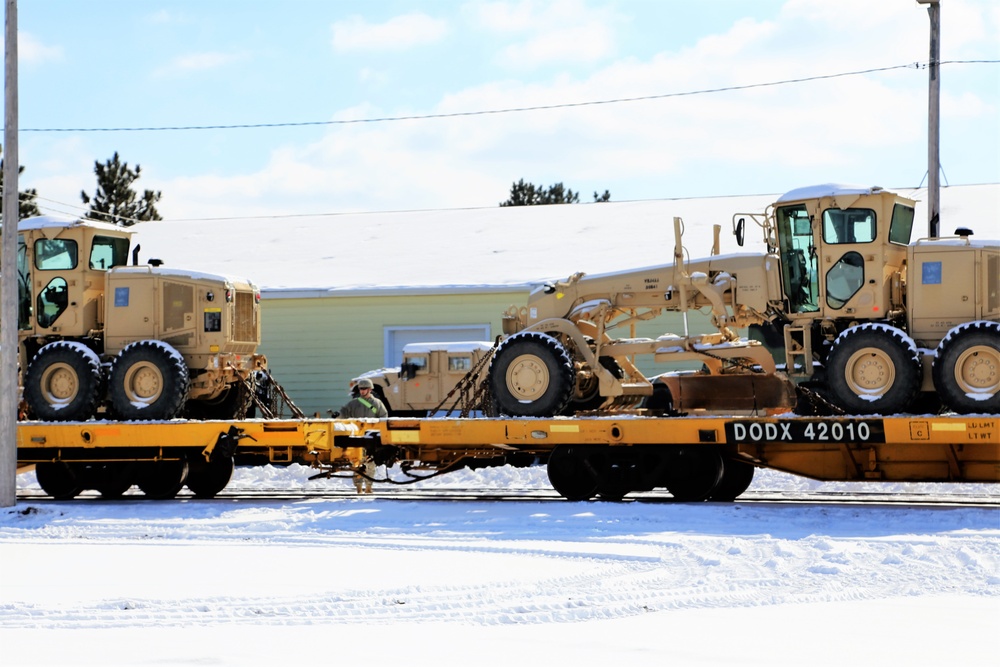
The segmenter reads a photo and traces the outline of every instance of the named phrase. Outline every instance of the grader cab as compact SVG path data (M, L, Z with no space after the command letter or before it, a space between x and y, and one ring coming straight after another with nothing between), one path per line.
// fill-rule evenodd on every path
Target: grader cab
M144 265L137 265L138 245L133 254L133 266L128 266L132 232L124 228L98 222L40 217L22 221L18 228L18 302L19 354L24 401L29 417L52 421L88 420L101 410L118 419L150 420L168 419L181 415L230 419L240 409L246 381L267 362L257 351L260 341L259 290L249 281L165 267L155 259Z
M789 192L762 214L737 214L732 229L741 243L748 217L762 227L767 246L766 254L717 255L717 243L710 258L687 261L680 241L682 222L675 218L675 263L627 272L590 276L580 273L533 289L526 307L509 309L504 320L505 337L490 364L490 388L501 412L516 416L549 416L585 409L613 410L642 404L652 413L696 410L774 412L796 405L795 392L808 392L829 409L858 414L893 414L908 410L921 389L939 394L946 409L962 412L1000 413L1000 242L971 240L965 231L954 239L910 241L915 202L882 189L826 185ZM627 335L634 324L658 317L666 312L685 312L685 333L638 339ZM633 362L637 355L651 356L654 362L697 361L702 371L664 374L648 380ZM708 310L717 333L695 335L688 332L686 313L693 308ZM760 330L767 345L738 334L737 329ZM777 368L772 352L785 363Z

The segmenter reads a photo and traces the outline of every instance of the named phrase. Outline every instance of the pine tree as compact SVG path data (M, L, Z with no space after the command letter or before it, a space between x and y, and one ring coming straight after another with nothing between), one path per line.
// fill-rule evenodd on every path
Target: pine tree
M97 190L92 198L81 190L82 203L90 205L89 216L93 219L123 226L130 226L136 222L162 219L155 206L162 196L160 191L145 190L140 199L132 186L140 176L141 168L138 164L131 170L126 162L121 162L117 150L111 159L102 164L96 160L94 171L97 178Z
M507 200L500 203L500 207L509 206L519 206L579 203L579 193L565 187L562 182L555 183L547 188L541 185L536 185L520 180L512 184L510 194ZM606 189L604 194L599 196L595 191L594 196L594 202L605 202L610 201L610 192Z
M41 215L36 203L37 193L35 189L22 190L19 194L19 219L22 220L29 217ZM0 157L0 195L3 191L3 159ZM25 166L19 166L18 171L19 174L24 173ZM2 147L0 147L0 154L2 154Z

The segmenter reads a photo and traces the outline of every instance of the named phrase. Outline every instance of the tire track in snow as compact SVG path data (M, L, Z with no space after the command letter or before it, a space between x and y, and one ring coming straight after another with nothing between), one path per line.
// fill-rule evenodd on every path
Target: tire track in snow
M646 613L695 608L764 606L783 603L854 600L919 594L933 576L940 584L966 594L996 594L999 545L975 552L960 537L931 545L907 540L841 541L820 536L797 540L677 536L662 541L638 540L655 551L655 557L616 556L607 552L608 542L565 544L566 553L543 552L546 557L564 560L576 570L583 562L584 572L526 582L493 580L462 585L384 587L370 590L359 589L285 597L224 596L174 599L113 599L72 607L17 604L0 604L0 620L5 627L71 628L173 626L265 622L269 625L302 625L317 622L383 624L402 622L458 622L482 625L560 623L626 617ZM495 553L504 549L495 545L465 546L464 550ZM874 564L893 564L892 577ZM511 547L506 553L520 555L533 551ZM408 550L422 550L429 545L407 545ZM635 540L622 540L623 552ZM599 544L601 553L588 553Z

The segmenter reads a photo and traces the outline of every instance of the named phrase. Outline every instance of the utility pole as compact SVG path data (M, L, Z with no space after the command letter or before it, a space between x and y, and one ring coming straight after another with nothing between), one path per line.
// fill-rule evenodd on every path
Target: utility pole
M3 164L2 228L0 232L0 507L13 507L16 503L16 451L18 390L17 375L18 340L16 251L19 216L18 151L17 24L17 0L6 0L5 51L5 124L3 150Z
M930 21L929 78L928 132L928 235L933 238L939 236L940 200L940 175L939 142L940 120L939 113L940 105L940 0L917 0L918 4L926 4Z

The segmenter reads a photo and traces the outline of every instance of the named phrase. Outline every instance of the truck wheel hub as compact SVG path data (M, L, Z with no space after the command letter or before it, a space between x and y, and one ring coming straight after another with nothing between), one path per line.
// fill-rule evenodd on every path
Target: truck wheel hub
M78 379L76 373L68 364L58 363L51 366L44 374L42 380L42 385L47 401L53 405L72 403L79 389Z
M845 377L851 388L858 394L879 394L894 383L895 373L893 362L881 351L868 348L857 352L850 357L845 370Z
M956 365L956 378L963 390L971 393L996 392L1000 383L1000 358L995 351L983 346L975 346L967 350L960 356Z
M516 358L509 366L506 375L507 386L511 393L517 400L524 401L534 400L544 394L549 384L549 373L546 365L533 355L523 355Z
M125 386L130 400L149 401L158 397L162 390L162 378L158 370L152 365L141 364L130 369L125 378Z

